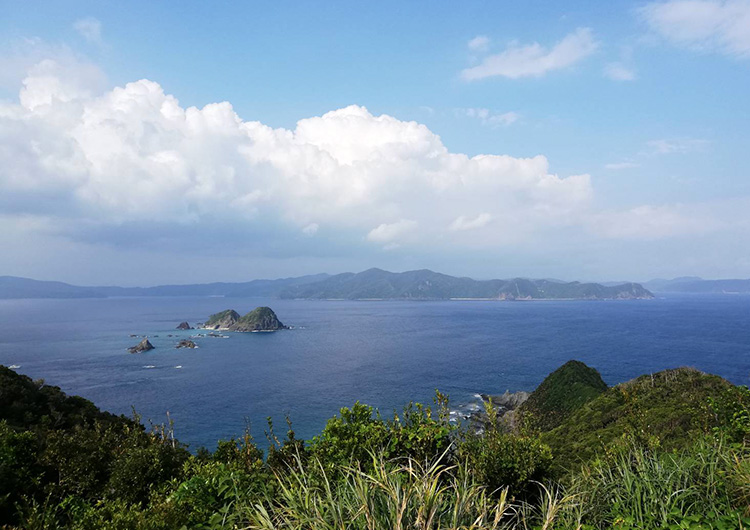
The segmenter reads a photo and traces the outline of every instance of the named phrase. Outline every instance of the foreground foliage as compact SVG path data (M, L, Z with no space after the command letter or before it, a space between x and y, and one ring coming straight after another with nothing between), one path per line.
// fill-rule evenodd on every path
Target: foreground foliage
M145 429L138 421L103 413L86 400L65 396L59 389L0 368L0 528L93 530L232 529L554 529L750 529L750 391L693 370L679 369L646 376L602 392L595 372L584 365L572 364L549 379L532 396L536 410L551 411L542 421L523 421L519 432L511 432L490 405L481 434L449 423L446 395L437 394L434 408L413 403L387 419L369 406L358 403L330 419L320 435L307 442L297 439L289 421L285 436L278 438L269 422L270 448L265 456L248 433L240 439L220 441L213 453L202 448L192 455L172 437L169 425ZM541 429L547 420L557 425L550 430ZM583 386L570 384L583 373Z

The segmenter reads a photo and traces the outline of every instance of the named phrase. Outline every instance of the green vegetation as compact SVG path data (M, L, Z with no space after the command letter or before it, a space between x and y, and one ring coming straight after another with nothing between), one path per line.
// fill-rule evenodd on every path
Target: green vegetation
M204 323L204 327L208 329L227 329L234 324L240 319L240 315L235 311L231 309L228 309L211 315L208 320Z
M478 281L468 278L460 278L425 270L394 273L374 268L357 274L344 273L313 282L291 286L280 292L281 298L330 299L440 299L463 298L502 299L508 300L521 299L604 299L653 298L652 294L639 284L627 283L616 286L605 286L593 283L563 282L523 279Z
M215 329L244 332L257 331L274 331L288 327L281 323L272 309L268 307L258 307L241 317L236 311L230 309L211 315L203 327L207 329Z
M610 286L593 283L567 282L518 278L507 280L476 281L470 278L449 276L428 270L419 270L394 273L374 268L360 273L345 273L332 276L324 274L273 280L256 280L240 283L219 283L184 285L165 285L146 288L136 287L84 287L55 282L46 282L16 277L0 276L0 298L89 298L133 296L217 296L241 298L256 297L365 299L372 298L407 299L490 298L509 299L591 299L652 298L652 294L640 284L632 283Z
M701 433L709 433L721 427L726 433L731 423L725 410L729 402L745 410L750 406L750 397L720 377L705 374L691 368L681 368L642 376L634 380L615 386L576 410L556 428L542 434L542 440L552 448L562 466L568 467L588 461L596 455L611 450L619 444L634 442L645 446L667 450L680 449ZM738 441L742 437L734 432L732 441ZM712 410L712 402L717 409Z
M382 417L377 410L359 403L330 419L321 433L308 442L297 438L289 421L285 437L278 438L269 419L269 450L265 456L247 432L241 439L219 441L213 453L201 448L192 455L172 437L169 426L142 427L139 421L101 412L91 403L0 366L0 528L97 530L238 529L376 530L407 529L535 529L582 530L605 529L750 529L750 390L693 370L677 369L642 377L607 390L595 370L572 361L550 375L530 397L517 432L511 432L490 404L481 434L449 423L446 395L436 394L434 407L412 404L391 417Z
M286 328L279 320L273 310L268 307L258 307L240 318L230 329L234 331L273 331Z
M571 360L548 376L520 407L520 413L529 415L533 420L534 426L540 430L547 431L561 424L570 414L608 389L607 385L596 370L579 361Z

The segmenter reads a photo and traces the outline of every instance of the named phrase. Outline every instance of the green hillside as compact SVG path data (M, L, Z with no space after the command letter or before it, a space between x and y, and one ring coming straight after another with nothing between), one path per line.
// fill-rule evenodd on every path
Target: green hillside
M27 376L18 374L5 366L0 365L0 419L12 428L23 430L48 429L68 429L98 423L121 423L129 420L101 411L91 402L79 396L67 396L59 387L48 385L42 380L33 380Z
M597 454L611 450L618 444L636 441L667 449L682 448L700 432L709 432L732 416L730 409L736 405L740 411L750 406L747 394L722 378L689 368L678 368L640 377L609 389L575 409L556 427L542 434L542 440L551 447L559 462L566 465L587 461Z
M208 318L203 327L210 329L227 329L234 325L240 318L239 313L232 309L229 309L213 314Z
M287 328L277 317L273 310L268 307L259 307L239 318L235 324L229 328L232 331L239 331L243 332L254 331L274 331Z
M608 389L599 372L579 361L571 360L546 377L536 390L531 393L527 401L521 405L520 412L530 414L535 427L545 431L558 426L572 413Z
M296 438L290 422L286 437L278 438L269 422L267 433L270 447L265 457L248 433L243 438L218 441L214 452L201 448L191 455L172 435L169 426L157 426L149 433L136 421L99 411L93 404L0 366L0 528L11 530L170 530L181 529L390 530L394 528L434 530L523 530L750 529L750 390L685 367L645 376L603 391L597 371L573 360L549 375L534 393L528 412L560 425L537 436L528 432L510 433L497 422L488 422L482 432L462 429L448 421L447 395L436 393L435 409L412 403L390 418L359 402L330 418L320 434L308 441Z

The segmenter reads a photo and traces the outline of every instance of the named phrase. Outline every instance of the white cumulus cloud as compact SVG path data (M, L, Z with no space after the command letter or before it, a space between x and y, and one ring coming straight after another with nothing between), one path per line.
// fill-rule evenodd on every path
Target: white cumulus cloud
M228 101L186 108L154 81L140 80L102 93L92 88L86 69L67 70L55 61L44 61L33 67L23 82L18 103L0 103L0 191L0 206L27 215L42 214L59 218L58 228L73 237L109 229L128 234L126 227L158 222L159 226L226 226L260 230L280 246L283 233L314 234L325 227L327 235L377 243L394 242L408 236L410 242L436 246L457 218L472 210L503 218L503 225L518 235L554 225L588 207L593 193L589 175L558 176L550 171L547 157L518 158L507 155L485 154L473 156L449 151L437 135L420 123L370 113L365 107L353 105L299 121L294 129L277 129L238 117ZM488 114L481 119L510 123L514 116ZM148 238L154 230L131 235L131 239Z
M467 81L477 80L489 77L501 76L513 79L525 77L539 77L551 71L563 69L571 66L590 55L596 50L598 45L590 28L579 28L574 32L569 34L550 48L546 48L538 43L523 45L516 43L511 44L503 52L485 57L479 65L465 69L461 73L461 77Z
M491 153L472 156L450 150L429 127L353 105L299 120L293 128L276 128L240 117L228 101L187 108L156 82L144 79L103 91L103 77L97 68L65 52L38 62L17 80L18 100L0 102L0 235L6 251L0 265L23 270L26 262L40 264L58 255L74 256L69 267L108 268L107 263L147 263L143 256L203 259L207 264L215 258L265 260L271 273L298 260L317 263L314 269L341 267L341 261L371 264L384 250L396 250L383 259L398 259L503 255L532 256L540 250L581 248L579 265L600 255L596 244L607 240L655 241L677 238L694 248L694 237L723 237L745 241L750 230L748 198L736 203L630 206L622 210L601 208L596 202L590 174L556 175L545 156L522 157ZM707 145L704 139L678 138L652 141L639 156L687 152ZM461 112L475 119L511 123L512 116L478 108ZM610 169L633 167L631 159L606 165ZM153 265L139 265L146 275Z
M664 2L652 2L642 7L639 12L651 29L669 41L677 45L704 51L714 51L741 58L750 58L750 0L672 0Z

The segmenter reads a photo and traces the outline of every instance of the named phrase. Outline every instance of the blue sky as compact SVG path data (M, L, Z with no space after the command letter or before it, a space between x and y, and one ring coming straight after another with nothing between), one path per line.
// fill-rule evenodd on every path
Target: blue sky
M0 20L0 163L0 241L8 251L0 259L0 273L87 283L143 284L243 279L381 267L399 270L421 267L478 277L541 276L596 280L697 274L709 277L750 276L750 153L750 3L746 0L675 0L654 2L326 2L5 2Z

